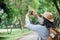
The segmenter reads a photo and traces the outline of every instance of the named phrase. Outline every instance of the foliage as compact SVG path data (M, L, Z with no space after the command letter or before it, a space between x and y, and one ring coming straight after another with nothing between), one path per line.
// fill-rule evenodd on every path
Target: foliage
M49 12L53 13L55 21L56 24L58 20L60 23L59 19L60 20L59 16L60 17L60 15L58 15L58 13L57 9L56 9L54 4L53 1L54 0L14 0L16 1L12 0L13 1L9 0L5 0L5 2L4 2L6 5L5 13L3 13L2 18L1 16L2 21L0 25L4 24L8 25L15 24L17 22L18 23L22 21L18 21L17 17L21 20L22 20L23 23L25 23L24 19L25 21L25 14L26 14L28 10L28 6L30 6L37 12L39 16L42 16L40 15L46 11L50 11ZM37 22L37 20L31 16L30 19L31 22L33 23ZM60 9L60 0L57 0L57 2ZM33 19L34 19L34 20L33 21Z
M16 18L19 12L19 10L13 6L13 4L6 2L6 9L4 11L3 15L1 15L1 18L2 20L0 25L8 25L6 26L11 25L16 22ZM14 22L13 23L13 21L14 21Z

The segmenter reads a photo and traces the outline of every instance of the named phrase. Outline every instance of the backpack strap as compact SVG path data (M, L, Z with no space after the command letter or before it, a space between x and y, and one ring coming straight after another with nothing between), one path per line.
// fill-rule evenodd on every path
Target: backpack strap
M56 28L51 28L49 29L50 33L53 33L55 35L59 33L60 33Z

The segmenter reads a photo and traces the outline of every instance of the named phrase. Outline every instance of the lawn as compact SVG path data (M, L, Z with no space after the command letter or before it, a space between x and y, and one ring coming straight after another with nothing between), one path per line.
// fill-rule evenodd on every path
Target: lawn
M23 32L19 29L13 29L11 33L12 34L8 34L6 29L0 29L0 40L17 40L19 38L23 37L25 35L30 33L32 31L27 30L29 29L24 29L24 32ZM60 27L58 29L60 32Z
M23 32L19 29L12 29L14 30L10 33L12 34L8 34L7 32L1 32L1 28L0 30L0 40L15 40L21 37L22 37L27 34L31 32L32 31L27 30L29 29L24 29L24 32ZM7 29L2 29L5 31Z

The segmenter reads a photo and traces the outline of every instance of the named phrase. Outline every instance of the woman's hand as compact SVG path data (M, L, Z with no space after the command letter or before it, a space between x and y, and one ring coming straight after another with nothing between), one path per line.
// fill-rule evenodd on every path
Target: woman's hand
M30 16L29 11L28 11L26 15L26 17L29 17Z
M39 17L37 13L37 12L34 11L34 10L30 10L33 11L32 15L37 18ZM29 10L26 15L26 17L29 17L30 15Z
M36 13L33 9L33 17L34 15L37 19L39 17L37 13L37 11Z

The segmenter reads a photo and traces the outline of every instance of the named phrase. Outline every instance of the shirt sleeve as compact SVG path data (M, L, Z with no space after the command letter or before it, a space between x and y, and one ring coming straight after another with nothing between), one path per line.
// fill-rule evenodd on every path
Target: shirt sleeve
M26 16L25 20L26 24L27 26L27 24L31 24L29 19L30 18Z
M38 31L38 26L40 25L35 25L30 23L29 17L26 17L25 19L26 25L25 26L29 29L34 31Z
M40 17L39 16L37 20L40 24L44 24L42 22L42 18Z

